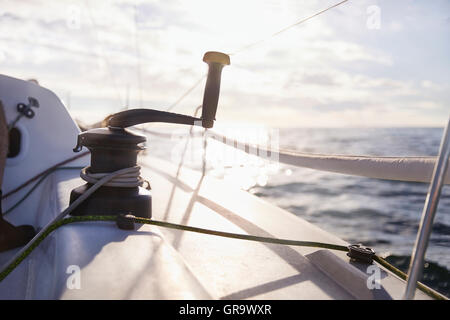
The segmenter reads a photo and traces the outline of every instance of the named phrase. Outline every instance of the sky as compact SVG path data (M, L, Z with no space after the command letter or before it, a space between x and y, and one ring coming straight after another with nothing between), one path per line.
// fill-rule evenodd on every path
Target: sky
M85 122L95 122L126 107L166 110L207 73L207 65L201 60L206 50L231 53L231 66L224 67L217 119L218 123L256 123L273 127L442 127L447 123L450 112L450 2L444 0L424 1L402 0L394 1L352 0L272 37L276 32L302 19L312 15L340 1L250 0L180 0L56 1L0 0L0 73L23 79L35 78L43 86L55 92L66 105L73 116ZM202 101L204 80L171 110L191 115Z

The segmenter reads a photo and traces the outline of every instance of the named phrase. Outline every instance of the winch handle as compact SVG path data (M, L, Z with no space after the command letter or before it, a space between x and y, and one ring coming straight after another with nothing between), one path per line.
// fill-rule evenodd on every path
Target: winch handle
M202 108L202 126L205 128L212 128L214 123L219 98L221 78L221 75L223 67L230 64L230 59L228 55L220 52L210 51L211 52L206 52L202 60L207 63L209 67L208 70L208 74L206 83L204 93Z
M201 118L192 117L186 115L150 109L133 109L120 112L112 115L107 123L110 128L124 128L139 124L151 122L155 122L174 123L192 125L200 125L205 128L212 128L214 123L218 102L220 90L221 74L223 67L230 64L230 60L229 56L223 53L211 51L204 54L203 61L209 65L207 79L205 87L202 108L202 114Z

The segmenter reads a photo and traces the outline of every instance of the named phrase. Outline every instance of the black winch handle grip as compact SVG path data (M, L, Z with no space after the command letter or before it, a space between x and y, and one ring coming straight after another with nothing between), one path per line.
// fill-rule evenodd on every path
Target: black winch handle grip
M230 65L230 57L226 54L220 52L210 51L211 52L206 52L202 60L207 63L209 67L207 79L205 87L202 108L202 126L205 128L212 128L214 123L219 98L222 68L226 65Z

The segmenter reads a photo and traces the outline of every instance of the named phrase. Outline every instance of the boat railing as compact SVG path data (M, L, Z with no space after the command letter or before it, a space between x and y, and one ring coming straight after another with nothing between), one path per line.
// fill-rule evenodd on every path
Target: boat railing
M450 153L450 117L449 120L444 131L437 160L434 169L433 175L425 202L419 229L416 240L414 249L411 257L411 261L408 274L408 279L404 297L404 299L413 299L417 283L422 274L425 255L432 229L433 222L435 217L439 200L444 182L445 175L447 171Z

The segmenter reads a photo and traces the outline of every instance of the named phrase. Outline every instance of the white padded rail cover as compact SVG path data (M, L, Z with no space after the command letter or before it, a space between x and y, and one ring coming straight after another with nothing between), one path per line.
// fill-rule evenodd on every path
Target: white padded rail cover
M436 161L436 157L387 157L319 154L301 153L281 150L277 151L247 144L230 139L217 133L209 133L209 136L218 141L241 150L247 153L255 154L255 152L263 158L270 153L270 159L278 159L278 161L285 164L319 170L351 175L380 179L430 183L434 167ZM450 184L450 170L447 170L444 184Z

